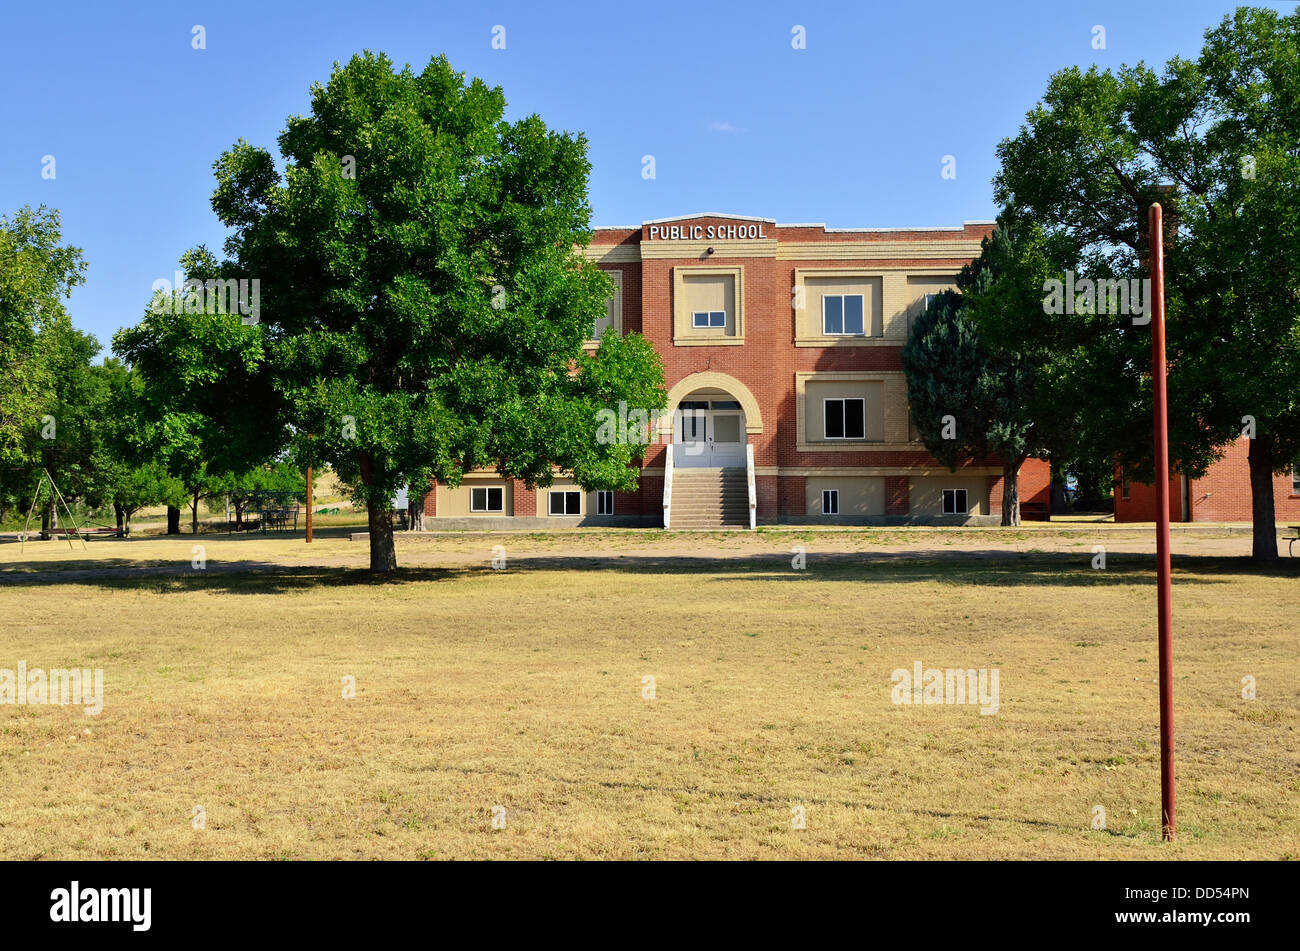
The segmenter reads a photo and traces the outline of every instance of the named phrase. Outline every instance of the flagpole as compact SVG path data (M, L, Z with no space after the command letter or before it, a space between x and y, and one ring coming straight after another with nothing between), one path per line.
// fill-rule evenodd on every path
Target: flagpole
M1175 835L1175 799L1171 632L1172 627L1168 435L1167 411L1163 239L1162 206L1156 202L1150 207L1149 228L1151 285L1153 396L1157 522L1156 555L1157 560L1159 677L1161 766L1162 839L1172 841Z

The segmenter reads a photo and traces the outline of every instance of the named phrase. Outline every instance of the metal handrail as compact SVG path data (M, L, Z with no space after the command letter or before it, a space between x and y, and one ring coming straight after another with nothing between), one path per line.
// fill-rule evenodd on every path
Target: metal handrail
M753 444L746 443L746 460L749 513L749 526L751 531L756 530L756 486Z
M673 443L669 442L666 446L663 504L663 527L666 529L670 527L671 517L671 503L673 468Z

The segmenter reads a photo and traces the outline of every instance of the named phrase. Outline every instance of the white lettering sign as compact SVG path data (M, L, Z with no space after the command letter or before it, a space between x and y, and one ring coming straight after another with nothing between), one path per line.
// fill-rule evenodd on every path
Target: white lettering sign
M754 240L767 239L763 224L740 225L711 225L707 226L697 225L650 225L648 231L648 240L713 240L717 239L740 240Z

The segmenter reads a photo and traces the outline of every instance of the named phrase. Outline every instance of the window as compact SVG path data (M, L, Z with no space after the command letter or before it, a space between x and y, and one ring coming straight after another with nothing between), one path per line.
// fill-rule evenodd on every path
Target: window
M943 514L968 514L968 506L967 489L943 489Z
M1130 481L1128 477L1124 476L1121 482L1121 499L1125 501L1130 500Z
M822 296L823 310L823 333L827 335L864 335L864 296L860 294L854 295L826 295Z
M824 401L825 424L824 433L826 439L865 439L865 400L861 398L847 398L845 399L828 399Z
M502 487L473 487L471 491L471 512L504 512L504 491Z
M597 491L597 514L602 515L614 515L614 493L611 491L602 491Z
M823 490L822 495L822 506L823 514L828 515L839 515L839 494L838 490Z
M574 490L551 490L548 495L549 505L549 514L553 516L576 516L581 514L581 492Z
M622 273L618 270L606 270L606 274L613 282L615 286L615 294L606 300L606 312L604 316L595 320L590 339L592 341L599 341L606 330L612 328L616 335L621 334L622 328Z
M1292 465L1292 495L1300 495L1300 460Z
M932 305L933 301L940 295L933 293L928 293L923 295L922 300L922 306L921 308L922 312L928 311Z
M722 311L702 311L693 313L693 327L698 329L701 328L724 328L726 323L726 314Z

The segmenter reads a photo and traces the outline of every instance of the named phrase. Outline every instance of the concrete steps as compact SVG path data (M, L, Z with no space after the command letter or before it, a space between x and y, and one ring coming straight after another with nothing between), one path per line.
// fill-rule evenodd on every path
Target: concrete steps
M749 529L749 505L746 472L744 468L711 469L675 468L673 474L670 528L675 529Z

